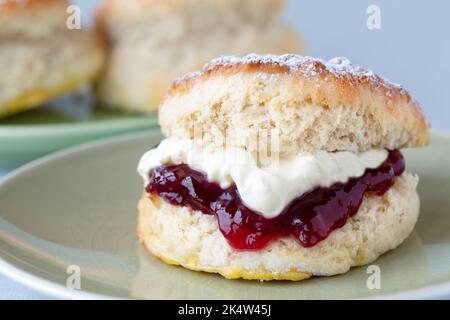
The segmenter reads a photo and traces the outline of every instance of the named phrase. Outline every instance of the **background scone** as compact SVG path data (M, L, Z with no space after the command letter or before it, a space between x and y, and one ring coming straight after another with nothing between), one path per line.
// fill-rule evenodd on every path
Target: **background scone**
M220 273L223 277L265 280L302 280L314 275L333 275L346 272L352 267L370 263L405 240L414 228L419 212L419 199L416 189L419 178L405 171L405 162L399 148L425 146L429 139L429 129L418 103L400 86L384 79L341 58L328 61L294 55L276 56L249 55L243 58L229 57L214 60L199 72L190 74L175 81L160 107L160 123L168 138L141 158L138 170L145 182L145 192L139 203L138 238L153 254L167 263L180 265L193 270ZM270 149L268 160L261 156Z
M104 60L103 44L95 34L84 30L69 30L66 25L68 1L60 0L7 0L0 3L0 117L35 107L58 95L65 93L93 80L99 73Z
M152 0L131 1L127 0L106 0L97 17L97 23L109 45L109 60L107 68L99 84L98 95L104 105L131 111L146 112L156 111L161 98L172 80L177 76L197 69L217 55L232 54L241 55L249 52L268 53L301 52L301 46L295 33L280 20L279 14L283 4L283 0L221 0L217 1L201 0L170 0L166 1Z

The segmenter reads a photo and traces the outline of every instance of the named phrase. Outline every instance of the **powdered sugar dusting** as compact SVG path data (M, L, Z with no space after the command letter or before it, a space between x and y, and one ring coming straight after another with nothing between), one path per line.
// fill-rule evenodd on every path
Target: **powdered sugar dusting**
M339 78L343 77L350 78L366 79L372 83L375 88L381 86L385 88L387 97L394 95L394 89L397 93L406 94L406 92L401 85L392 82L382 77L375 74L372 70L353 65L349 59L342 57L338 57L325 61L321 59L312 57L293 54L275 55L260 55L252 53L243 57L229 56L223 56L214 59L203 67L201 71L190 73L175 80L174 84L200 77L203 74L219 67L229 67L240 64L242 65L247 64L275 65L287 68L290 73L299 73L304 77L309 79L316 78L327 71L335 76Z
M383 82L387 87L391 87L397 89L402 89L404 88L400 85L380 76L376 75L372 70L363 68L359 66L353 65L350 60L344 57L337 57L332 59L325 63L326 68L331 72L337 75L351 75L359 77L366 77L370 80L374 82ZM393 92L388 92L391 94Z
M233 56L225 56L217 58L213 60L203 68L209 69L218 66L228 66L236 64L276 64L281 66L288 67L291 72L297 71L299 67L303 64L308 61L321 61L318 59L306 56L302 56L293 54L277 55L259 55L254 53L248 55L241 58Z
M305 71L309 71L309 75L313 76L315 72L313 66L312 62L323 62L322 60L315 58L293 54L277 55L260 55L252 53L243 57L231 56L223 56L214 59L203 67L201 71L192 72L176 79L174 84L199 77L204 73L208 71L221 66L223 67L227 67L240 64L261 64L266 65L273 64L285 67L287 67L291 73L297 72L302 65L304 70ZM308 65L307 62L311 62Z
M332 59L325 63L327 69L334 73L339 74L344 74L346 73L358 76L363 75L370 77L375 75L372 70L367 70L359 66L356 66L352 64L350 60L344 57L337 57Z

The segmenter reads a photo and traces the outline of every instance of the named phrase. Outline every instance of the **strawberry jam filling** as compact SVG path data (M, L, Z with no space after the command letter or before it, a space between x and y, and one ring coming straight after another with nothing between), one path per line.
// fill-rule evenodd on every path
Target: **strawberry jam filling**
M318 187L299 196L290 202L276 218L268 219L247 207L241 198L235 184L223 190L217 183L209 181L204 173L194 170L185 164L166 164L153 169L149 174L150 181L145 190L150 194L156 194L172 205L185 206L208 215L215 215L221 232L233 248L243 250L255 250L264 248L271 240L281 237L294 236L303 247L310 247L325 239L332 231L343 226L349 218L357 213L366 193L373 195L381 196L394 184L396 176L401 175L405 169L404 159L399 150L390 151L387 159L378 167L374 169L367 169L361 177L349 179L346 183L336 183L326 188ZM262 194L261 197L270 197L270 194Z

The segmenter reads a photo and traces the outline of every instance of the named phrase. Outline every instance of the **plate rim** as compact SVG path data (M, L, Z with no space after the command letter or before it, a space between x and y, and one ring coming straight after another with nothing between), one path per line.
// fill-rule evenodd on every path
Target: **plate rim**
M39 292L58 299L71 299L108 300L127 299L81 290L71 290L57 283L40 277L32 273L23 270L11 263L3 259L0 253L0 273L10 279ZM28 172L50 161L54 161L71 155L72 154L92 149L109 144L141 138L149 135L162 135L161 131L157 128L149 128L148 130L123 134L116 136L89 142L78 145L54 152L32 161L14 170L0 178L0 187L11 180ZM376 300L383 299L395 300L400 299L441 299L450 298L450 280L444 282L409 290L386 294L380 294L362 299ZM432 135L442 137L450 140L450 133L439 130L432 130Z

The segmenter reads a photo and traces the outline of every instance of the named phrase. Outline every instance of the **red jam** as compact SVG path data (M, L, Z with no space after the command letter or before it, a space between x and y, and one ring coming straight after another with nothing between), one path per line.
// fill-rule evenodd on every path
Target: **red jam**
M365 193L383 195L394 183L395 177L401 175L405 169L404 158L398 150L390 151L388 157L377 169L367 169L362 177L349 179L346 183L337 183L328 188L316 188L294 199L277 218L268 219L246 207L239 195L237 188L233 185L226 189L222 189L217 183L209 182L205 174L195 170L184 164L178 165L168 164L153 169L149 174L150 182L146 189L149 194L156 194L170 203L179 206L186 206L217 217L220 230L231 246L236 249L253 250L264 248L272 239L293 235L303 247L311 247L327 237L334 230L343 226L348 218L356 214L362 202Z

